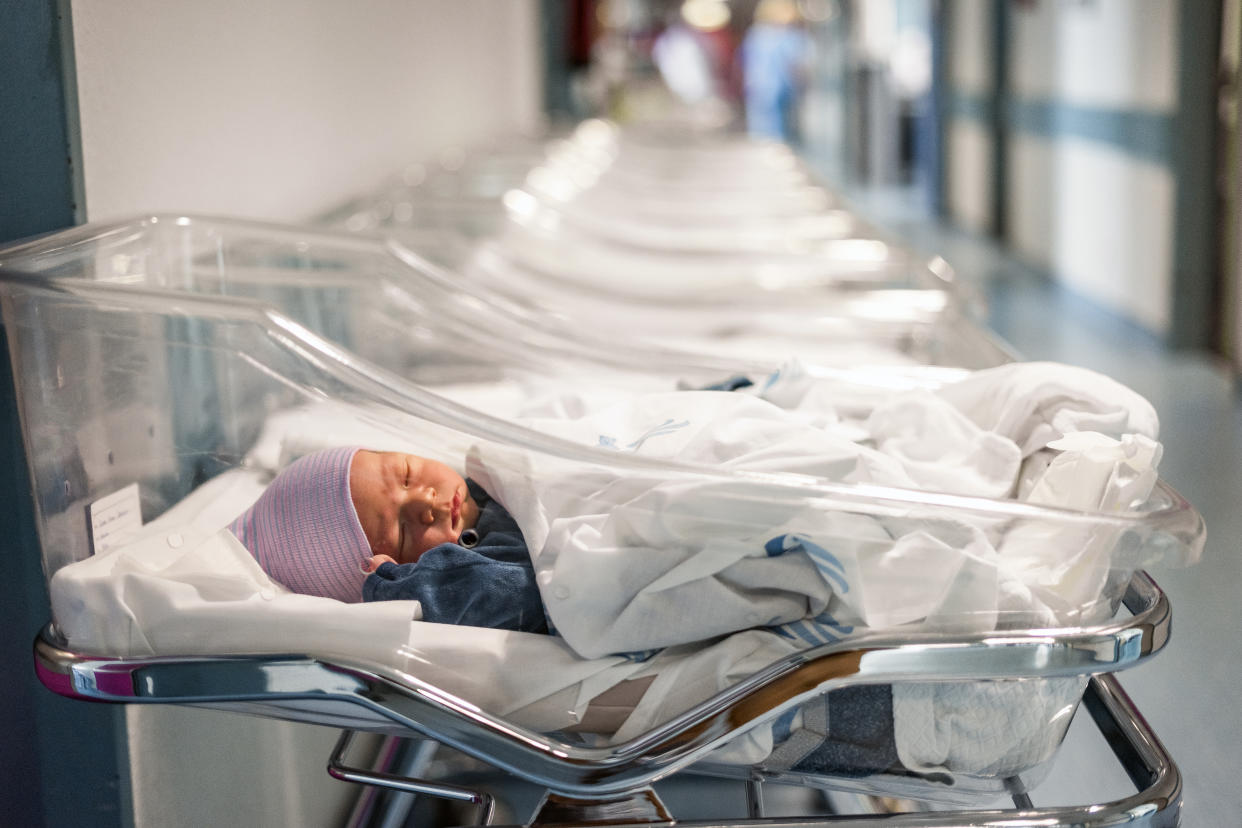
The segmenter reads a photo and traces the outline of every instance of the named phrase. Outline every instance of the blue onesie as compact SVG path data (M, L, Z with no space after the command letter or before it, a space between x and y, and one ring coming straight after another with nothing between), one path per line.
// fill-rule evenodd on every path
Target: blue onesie
M364 581L363 601L417 599L422 604L423 621L542 633L549 631L527 547L517 523L505 509L473 481L468 479L465 484L480 509L476 527L463 533L460 543L443 543L428 550L414 563L402 564L384 563Z

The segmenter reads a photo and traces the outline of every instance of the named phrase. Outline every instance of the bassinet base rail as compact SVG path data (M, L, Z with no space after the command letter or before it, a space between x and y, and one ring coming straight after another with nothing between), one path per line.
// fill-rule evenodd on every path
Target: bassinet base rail
M859 815L831 815L800 818L764 818L762 787L766 777L780 782L779 777L754 775L739 767L736 774L746 786L748 815L737 820L687 821L674 819L653 790L647 787L629 796L604 802L546 795L525 826L608 826L612 828L666 826L689 828L817 828L1036 828L1173 828L1179 824L1182 798L1182 780L1178 768L1112 673L1093 677L1082 700L1093 721L1137 790L1133 795L1107 803L1069 807L1034 807L1027 792L1012 793L1015 809L965 810ZM439 783L365 770L349 769L349 781L461 800L460 789ZM721 768L708 768L708 775L722 776ZM823 778L820 787L832 788L832 780ZM471 792L478 802L488 794ZM696 765L685 772L704 772ZM439 789L451 787L451 793L439 793ZM348 744L349 733L344 735L341 744ZM486 818L478 825L490 825Z
M1139 797L1089 809L952 812L956 815L895 815L889 825L996 826L1072 825L1092 828L1125 825L1160 827L1175 825L1181 787L1175 766L1108 673L1141 663L1168 643L1172 612L1167 597L1144 572L1132 577L1124 602L1130 615L1098 627L1006 633L1002 636L965 636L955 642L871 639L861 644L828 645L772 665L638 739L611 747L585 748L515 727L413 676L392 674L381 665L348 664L303 654L118 658L77 654L65 648L51 624L35 639L35 671L47 688L69 697L98 701L194 705L236 710L342 728L430 738L550 791L559 813L567 813L573 801L579 824L592 824L586 816L594 805L611 804L607 824L623 823L615 804L630 799L646 809L634 824L650 824L663 816L644 793L652 783L702 762L719 745L817 695L840 686L914 680L985 680L1021 676L1091 675L1087 706L1140 791ZM367 784L433 793L428 784L416 779L392 779L340 766L336 772ZM469 791L443 789L439 794L486 804ZM780 825L851 824L821 820ZM760 811L761 798L753 794L751 812Z

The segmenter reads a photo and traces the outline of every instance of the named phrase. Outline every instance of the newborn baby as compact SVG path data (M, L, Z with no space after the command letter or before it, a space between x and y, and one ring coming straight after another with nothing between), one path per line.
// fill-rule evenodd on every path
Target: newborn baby
M429 458L349 447L323 450L298 459L279 474L255 504L228 526L271 577L297 593L334 598L345 602L410 599L421 601L422 620L546 633L546 621L523 536L510 514L473 481L465 480L449 466Z

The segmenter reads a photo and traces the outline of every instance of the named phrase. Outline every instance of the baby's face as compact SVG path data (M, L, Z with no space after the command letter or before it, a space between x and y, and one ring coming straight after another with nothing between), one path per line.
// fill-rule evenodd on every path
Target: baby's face
M478 518L478 505L470 498L464 479L444 463L409 454L363 451L355 453L350 470L350 484L353 503L374 555L387 555L400 564L414 562L425 552L438 544L458 541L463 531L474 526Z

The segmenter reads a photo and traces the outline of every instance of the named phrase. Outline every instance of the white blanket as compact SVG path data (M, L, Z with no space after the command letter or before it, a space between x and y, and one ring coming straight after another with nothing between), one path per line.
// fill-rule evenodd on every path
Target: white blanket
M1096 611L1109 569L1142 565L1142 561L1112 559L1111 537L1090 525L1068 529L1053 518L1021 520L985 505L924 504L898 492L872 491L873 500L807 498L793 485L782 490L765 481L708 479L602 466L584 467L509 447L481 443L471 451L466 470L509 509L524 532L551 621L576 653L589 658L698 642L743 629L792 625L784 631L812 640L834 640L869 627L985 631L1000 626L1049 626L1083 622ZM1148 403L1127 389L1087 370L1043 364L1016 364L981 372L938 390L900 393L867 410L848 397L840 412L828 406L821 387L813 420L750 395L707 392L649 394L569 419L527 420L530 427L619 452L727 469L794 472L832 481L977 496L999 501L1022 493L1029 501L1087 511L1122 511L1145 501L1155 480L1157 418Z

